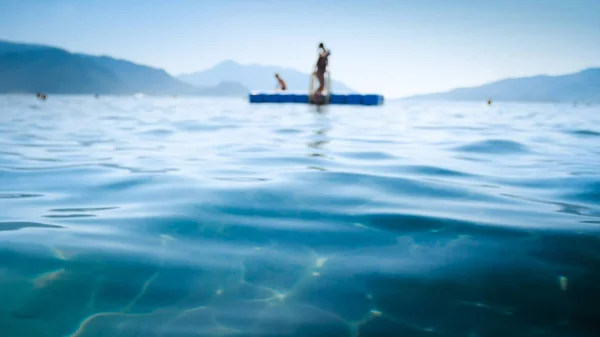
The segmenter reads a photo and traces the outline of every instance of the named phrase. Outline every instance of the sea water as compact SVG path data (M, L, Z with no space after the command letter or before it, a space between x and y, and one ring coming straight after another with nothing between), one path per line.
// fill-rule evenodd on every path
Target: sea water
M45 102L28 96L0 96L0 335L8 337L196 336L600 336L600 106L538 103L434 102L387 101L382 107L332 106L317 110L313 106L289 104L249 105L245 98L226 99L155 97L83 97L50 95Z

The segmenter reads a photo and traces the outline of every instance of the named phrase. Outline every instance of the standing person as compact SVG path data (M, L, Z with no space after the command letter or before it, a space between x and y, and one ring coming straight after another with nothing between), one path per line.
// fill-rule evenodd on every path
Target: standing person
M317 78L319 82L319 86L314 94L315 100L319 96L321 96L325 88L325 74L327 70L328 62L328 58L331 52L325 48L323 43L320 43L318 47L319 49L319 56L315 68L314 74Z
M285 81L282 79L278 73L276 73L275 76L278 81L278 88L283 91L287 90L287 86Z

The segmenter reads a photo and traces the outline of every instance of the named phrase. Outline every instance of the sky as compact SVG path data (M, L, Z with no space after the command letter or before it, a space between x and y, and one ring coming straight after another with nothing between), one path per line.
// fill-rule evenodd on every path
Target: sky
M107 55L161 68L174 75L207 69L224 60L287 67L308 73L314 67L318 42L324 42L332 51L328 66L332 77L363 93L380 93L392 98L477 85L504 78L546 74L565 74L600 65L600 0L384 0L344 1L241 0L0 0L0 39L51 45L72 51L97 55Z

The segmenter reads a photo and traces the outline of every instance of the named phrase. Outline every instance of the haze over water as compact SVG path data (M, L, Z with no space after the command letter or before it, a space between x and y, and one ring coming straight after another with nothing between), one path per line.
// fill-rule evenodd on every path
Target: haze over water
M381 107L330 106L320 111L305 105L249 105L245 99L50 96L46 102L27 96L0 96L0 326L3 336L25 337L84 336L575 336L599 336L600 325L600 106L471 102L387 102Z

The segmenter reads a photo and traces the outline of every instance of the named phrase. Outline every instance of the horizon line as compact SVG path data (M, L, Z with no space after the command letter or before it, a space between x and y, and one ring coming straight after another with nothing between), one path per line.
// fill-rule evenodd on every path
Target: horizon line
M40 43L23 41L17 41L0 37L0 42L15 44L28 45L63 50L71 54L98 57L105 57L120 61L128 62L140 66L142 66L157 70L163 71L170 76L184 83L188 83L179 79L180 76L186 76L209 70L223 63L229 62L244 66L254 66L279 68L283 70L293 70L305 74L303 71L292 67L287 67L276 65L272 65L257 63L243 63L230 58L220 61L209 67L194 71L176 74L158 66L142 63L132 60L108 54L95 54L71 50L65 47ZM443 91L416 93L403 96L388 96L392 99L402 99L425 95L447 93L455 90L475 88L489 84L491 84L506 80L522 79L531 78L542 76L554 77L561 76L567 76L589 70L600 69L600 64L593 65L568 72L554 73L538 73L520 76L503 77L476 84L473 84L469 86L453 87ZM341 83L348 87L352 87L343 82Z

